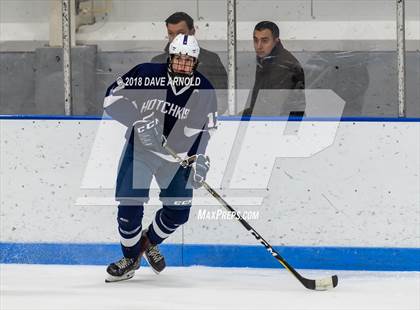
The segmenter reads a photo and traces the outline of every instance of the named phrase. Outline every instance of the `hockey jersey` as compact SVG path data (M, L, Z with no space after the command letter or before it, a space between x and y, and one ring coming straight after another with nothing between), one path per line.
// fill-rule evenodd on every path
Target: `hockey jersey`
M163 128L163 133L167 140L168 145L182 157L198 154L204 154L212 131L216 129L217 115L217 101L214 89L208 80L200 73L196 71L192 77L169 76L166 64L143 63L135 67L115 81L107 90L104 102L104 108L107 114L127 127L126 138L128 143L136 143L136 127L140 124L144 124L151 121L159 122ZM162 157L169 160L170 156L166 154L157 154Z

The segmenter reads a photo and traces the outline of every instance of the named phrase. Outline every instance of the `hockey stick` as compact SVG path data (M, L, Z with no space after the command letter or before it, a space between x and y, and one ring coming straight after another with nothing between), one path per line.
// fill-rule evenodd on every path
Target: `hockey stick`
M203 186L211 195L217 199L224 208L233 213L236 219L259 241L273 257L300 281L300 283L308 289L321 291L330 289L336 287L338 283L338 279L337 274L326 278L315 280L306 278L299 274L271 245L244 219L213 189L205 182L203 182ZM191 165L195 158L191 158L184 160L173 150L165 143L163 146L179 163L182 167L186 168Z

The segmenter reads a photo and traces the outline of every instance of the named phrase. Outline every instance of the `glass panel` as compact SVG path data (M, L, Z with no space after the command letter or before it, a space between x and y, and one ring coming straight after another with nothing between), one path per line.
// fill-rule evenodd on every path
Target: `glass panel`
M161 55L153 60L166 62L166 53L162 54L168 41L165 19L175 12L184 11L194 19L197 38L203 49L198 69L208 76L219 91L220 114L227 110L226 95L227 76L225 71L226 59L226 4L224 0L212 1L195 1L191 0L179 1L145 1L73 0L74 15L73 24L77 46L72 48L73 92L73 110L75 115L101 115L103 98L107 87L119 76L138 64L151 61L155 56ZM55 40L56 45L61 45L61 17L60 13L61 1L42 0L2 1L0 2L1 44L1 97L0 114L64 114L63 93L62 50L58 48L50 48L50 41Z
M408 0L406 4L406 50L407 48L406 57L406 117L420 117L420 39L420 2L415 0Z
M61 54L56 50L50 52L44 48L48 43L50 0L39 0L21 1L17 0L9 1L0 1L0 64L0 114L25 114L48 113L55 112L63 115L64 108L58 104L57 99L62 100L63 86ZM46 101L54 104L45 106ZM54 88L54 92L49 91Z
M202 73L207 76L219 93L219 113L223 113L228 109L225 97L227 81L226 68L226 4L224 0L212 1L170 1L166 0L150 1L93 1L94 23L90 25L79 26L77 34L77 43L83 45L97 45L96 61L95 108L88 113L101 114L103 97L108 86L115 80L117 76L125 73L136 65L145 62L156 62L167 63L168 30L164 21L175 12L185 12L193 19L194 27L190 31L195 34L202 49L198 69ZM181 22L170 24L172 33L188 30Z
M396 53L396 6L395 1L362 0L358 1L339 0L335 1L323 0L297 0L259 1L239 0L238 5L238 84L240 89L252 91L256 75L257 77L256 89L289 89L296 88L300 79L299 64L303 68L305 84L306 105L312 104L317 89L330 89L345 101L343 116L398 116ZM286 51L276 52L265 59L260 58L260 70L256 69L257 65L253 43L253 31L256 24L264 20L273 21L280 28L280 41ZM265 91L257 93L254 89L254 96L243 96L238 102L238 111L242 111L247 99L249 105L253 104L260 105L258 113L272 114L273 108L268 105L284 105L294 100L275 100L285 96L267 96ZM331 116L326 105L322 110L317 109L317 116ZM276 111L282 115L294 110L290 106ZM284 66L285 73L280 73L273 68L277 65ZM408 24L407 32L415 30L414 25ZM301 109L298 105L296 111Z
M301 63L305 76L305 89L331 89L346 102L344 116L397 116L397 72L396 67L395 2L384 0L363 0L354 2L349 0L288 0L266 1L239 0L237 13L238 45L237 73L238 77L238 92L237 113L244 108L254 84L256 65L252 36L253 29L257 22L264 20L273 20L279 26L281 43ZM73 92L74 114L100 115L102 111L102 101L105 90L117 75L125 72L136 64L150 60L162 51L167 42L164 20L175 11L186 11L195 21L197 37L204 48L215 52L225 69L227 62L226 31L226 0L147 1L73 0L75 9L76 46L73 50ZM61 50L55 46L60 43L60 16L54 9L54 3L60 5L60 1L40 0L1 0L0 5L0 21L2 29L0 36L0 86L0 114L63 114L62 57ZM407 72L407 116L416 116L420 115L418 82L419 78L419 3L415 0L406 0ZM226 74L220 70L208 73L209 66L203 60L198 70L205 71L218 89L226 88ZM224 114L227 108L226 91L219 90L219 113Z

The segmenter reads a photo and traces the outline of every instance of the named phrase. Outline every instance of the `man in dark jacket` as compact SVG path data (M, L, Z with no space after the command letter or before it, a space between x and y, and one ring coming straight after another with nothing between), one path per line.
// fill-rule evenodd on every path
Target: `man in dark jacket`
M279 38L279 28L273 22L267 21L262 21L255 26L253 34L254 46L256 54L257 62L254 85L247 102L245 109L240 113L245 116L255 115L276 116L287 116L296 114L303 115L305 108L305 96L304 91L305 85L304 72L298 60L288 51L283 46Z
M224 114L227 110L227 73L218 55L217 54L203 48L200 48L199 62L197 70L207 78L212 84L216 91L218 103L218 115ZM164 50L165 52L152 58L151 62L156 63L166 63L168 59L168 48L173 39L179 34L195 35L194 21L189 15L183 12L177 12L165 19L169 41Z

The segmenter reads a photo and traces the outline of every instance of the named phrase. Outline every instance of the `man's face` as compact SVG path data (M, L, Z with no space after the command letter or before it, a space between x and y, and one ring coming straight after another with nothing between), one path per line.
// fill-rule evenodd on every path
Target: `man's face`
M253 34L254 49L258 57L265 57L269 55L276 44L279 40L277 37L275 40L270 29L264 29L262 30L255 30Z
M167 31L168 35L169 43L171 43L175 37L179 34L183 34L194 35L194 29L189 29L186 22L184 21L182 21L176 24L167 24Z

